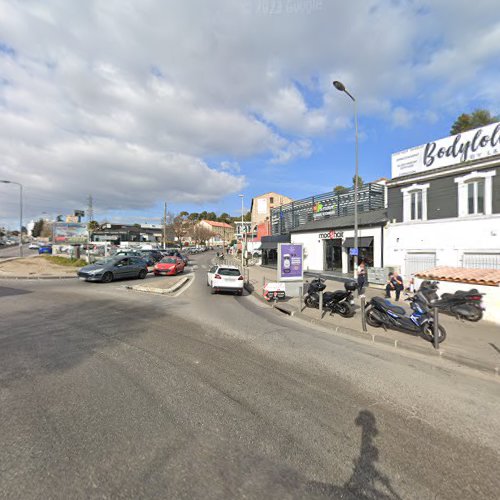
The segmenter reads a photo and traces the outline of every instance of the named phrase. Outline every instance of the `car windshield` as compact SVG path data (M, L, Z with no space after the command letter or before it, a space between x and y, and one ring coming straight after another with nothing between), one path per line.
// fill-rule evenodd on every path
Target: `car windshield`
M218 274L225 276L240 276L240 272L238 269L226 268L221 268L218 270Z
M161 263L176 263L176 259L171 257L167 258L165 258L161 260Z

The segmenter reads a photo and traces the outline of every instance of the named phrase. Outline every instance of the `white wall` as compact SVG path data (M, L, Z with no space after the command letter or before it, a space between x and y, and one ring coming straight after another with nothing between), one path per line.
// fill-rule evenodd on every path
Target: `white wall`
M444 293L453 293L458 290L468 290L474 288L478 290L481 293L485 294L483 297L483 306L485 309L483 319L500 325L500 287L496 286L485 286L466 283L462 283L442 281L438 281L438 294L439 296ZM423 280L416 277L415 282L416 287L418 288Z
M410 224L401 223L389 224L385 230L384 245L384 265L400 267L402 275L406 277L405 260L407 252L419 251L423 252L427 251L436 253L436 266L462 267L463 252L485 252L500 253L500 215L493 215L488 217L481 216L457 219L446 219L418 222Z
M319 234L327 232L329 230L321 230L316 232L294 233L291 234L291 243L302 243L304 246L305 257L304 262L305 270L324 270L324 239L319 239ZM382 250L381 231L380 227L373 227L371 228L359 228L358 233L358 237L373 237L374 257L374 267L381 267ZM348 273L348 249L343 248L342 257L342 263L343 273ZM354 229L339 229L335 231L344 233L342 239L354 237Z

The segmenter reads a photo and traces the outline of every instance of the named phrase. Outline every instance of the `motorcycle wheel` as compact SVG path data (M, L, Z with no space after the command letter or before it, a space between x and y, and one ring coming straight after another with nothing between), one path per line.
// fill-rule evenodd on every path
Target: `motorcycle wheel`
M468 316L463 316L463 319L473 322L477 322L482 319L483 315L483 311L474 305L471 309L472 313Z
M317 307L314 302L314 301L310 296L306 296L304 301L307 308L308 307L313 308Z
M374 313L372 309L370 309L366 311L366 322L371 326L377 328L381 326L382 324L374 315Z
M340 302L342 303L337 304L337 312L343 317L348 318L353 316L354 312L353 308L349 304L345 302Z
M432 343L434 342L434 336L433 325L430 323L426 323L422 332L422 335L424 339ZM439 344L443 342L446 338L446 332L445 328L441 325L439 325L438 328L438 342Z

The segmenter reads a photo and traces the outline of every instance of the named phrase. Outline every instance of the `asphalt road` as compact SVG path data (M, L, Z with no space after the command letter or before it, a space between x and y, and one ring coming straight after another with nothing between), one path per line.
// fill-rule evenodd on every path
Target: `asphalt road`
M500 381L443 362L431 361L318 330L276 312L250 296L211 295L205 281L209 255L196 256L199 267L192 285L177 297L156 296L125 290L126 282L103 285L70 280L54 281L0 281L0 498L40 498L340 498L355 499L497 498L500 490Z
M18 257L20 253L18 245L13 245L9 246L4 246L0 247L0 260L7 258ZM25 257L37 254L37 250L29 250L29 244L23 244L23 256Z

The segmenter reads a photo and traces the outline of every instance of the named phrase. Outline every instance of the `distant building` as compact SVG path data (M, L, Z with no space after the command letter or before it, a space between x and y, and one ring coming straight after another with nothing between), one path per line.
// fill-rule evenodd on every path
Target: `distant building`
M213 235L207 242L210 245L228 245L235 237L235 228L231 225L223 222L203 220L199 222L200 226L205 228L211 231Z
M286 196L274 192L270 192L253 198L251 208L251 237L254 239L259 239L263 236L271 235L271 214L272 210L283 205L291 203L293 200Z
M143 243L147 242L152 243L161 243L162 239L162 226L151 227L153 225L144 225L149 227L145 227L138 224L119 224L105 223L96 231L92 232L92 241L101 242L111 242L115 244L119 244L123 242L128 242ZM167 233L167 239L170 237Z

